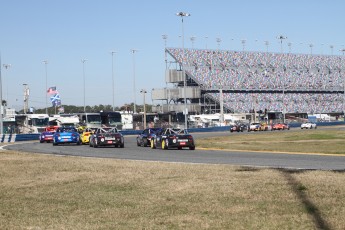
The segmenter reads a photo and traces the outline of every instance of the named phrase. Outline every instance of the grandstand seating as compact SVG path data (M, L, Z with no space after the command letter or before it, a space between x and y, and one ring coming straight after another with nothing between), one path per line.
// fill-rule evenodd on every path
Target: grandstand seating
M273 111L281 111L285 110L286 113L294 113L299 112L316 113L340 112L344 111L344 100L345 56L339 56L298 54L286 54L262 52L244 52L215 50L193 49L167 48L167 52L179 63L183 63L183 67L190 78L198 84L202 89L211 91L207 94L217 100L221 97L214 90L223 89L224 106L235 112L247 112L252 108Z

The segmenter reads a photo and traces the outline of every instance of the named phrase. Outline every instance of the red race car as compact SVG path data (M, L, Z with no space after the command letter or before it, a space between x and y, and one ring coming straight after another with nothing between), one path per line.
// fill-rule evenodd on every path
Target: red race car
M273 125L272 130L286 130L284 129L289 130L290 129L289 125L284 123L278 123Z
M45 143L43 142L51 143L49 142L53 141L53 135L56 131L58 127L59 126L49 126L45 127L45 130L41 133L39 137L40 143Z

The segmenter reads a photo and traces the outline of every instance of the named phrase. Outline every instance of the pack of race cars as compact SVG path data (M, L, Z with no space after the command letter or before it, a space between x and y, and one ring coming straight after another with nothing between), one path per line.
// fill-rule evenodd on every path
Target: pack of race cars
M72 126L63 126L59 127L47 127L45 131L41 133L39 139L40 143L48 142L47 143L53 142L53 146L69 144L81 145L81 144L96 148L101 147L116 147L124 148L125 144L124 136L114 127L104 127L100 128L79 130ZM195 144L193 136L185 129L173 128L149 128L142 131L136 138L137 142L137 146L141 146L145 147L150 146L152 150L158 148L167 150L171 148L180 149L187 148L190 150L195 150Z
M39 139L40 143L48 142L47 143L53 142L53 146L65 144L88 145L95 148L100 147L116 147L124 148L125 144L125 139L121 132L115 127L105 127L93 129L88 128L81 130L79 130L72 126L53 127L49 126L40 135ZM195 150L195 142L193 136L189 133L187 129L173 128L147 128L140 133L136 138L137 146L142 147L150 146L151 149L184 149ZM290 129L289 125L282 123L278 123L270 126L259 123L252 123L249 125L241 124L237 124L230 126L230 132L242 132L245 130L249 131L288 130ZM308 122L301 125L301 129L316 129L317 127L315 123Z

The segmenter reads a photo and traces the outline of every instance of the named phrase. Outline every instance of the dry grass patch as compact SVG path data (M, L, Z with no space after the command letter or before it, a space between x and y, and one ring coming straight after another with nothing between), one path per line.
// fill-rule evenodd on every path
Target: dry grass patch
M326 227L341 229L345 226L344 183L344 173L314 171L294 173L287 171L219 165L180 164L126 161L109 159L97 159L70 157L58 157L34 154L24 154L6 151L0 153L0 229L182 229L198 229L202 228L223 229L315 229L318 225L316 215L307 208L299 193L301 189L320 214L318 218L324 222Z

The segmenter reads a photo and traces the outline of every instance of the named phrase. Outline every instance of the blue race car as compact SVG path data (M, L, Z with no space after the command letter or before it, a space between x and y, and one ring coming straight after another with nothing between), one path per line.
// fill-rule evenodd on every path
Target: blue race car
M163 129L160 128L148 128L144 130L137 136L137 146L142 146L144 147L151 146L151 141L155 136L155 135Z
M71 127L61 126L63 127L59 127L54 134L53 139L53 145L55 146L59 144L72 143L79 145L81 144L80 136L76 128L75 127Z

